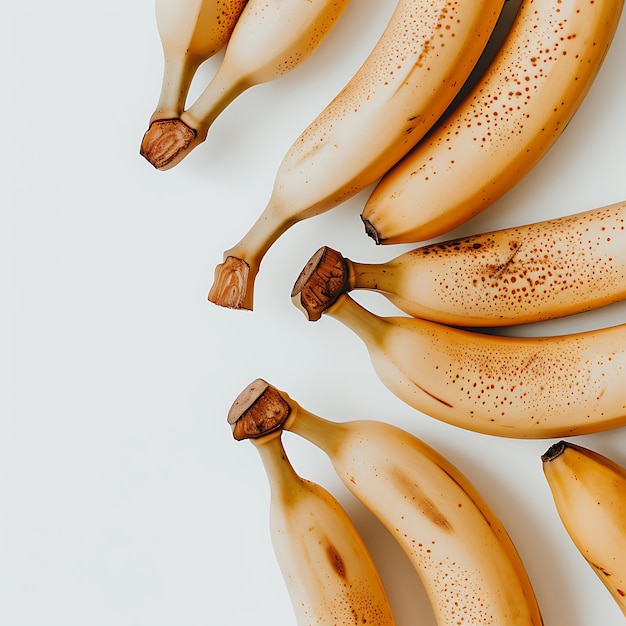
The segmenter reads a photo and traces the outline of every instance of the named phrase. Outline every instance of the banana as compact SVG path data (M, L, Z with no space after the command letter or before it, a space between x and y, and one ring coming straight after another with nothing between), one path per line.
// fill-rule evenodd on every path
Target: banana
M250 87L272 80L294 69L306 60L326 37L347 6L349 0L282 0L278 2L268 2L264 0L249 0L233 30L219 68L209 84L194 103L176 119L168 120L149 128L142 141L141 153L156 169L163 170L172 168L206 139L210 126L219 115L229 104Z
M409 315L456 326L497 326L535 322L586 311L626 298L626 201L578 214L422 246L382 263L357 263L327 247L321 248L309 262L307 271L334 277L325 281L335 297L342 292L361 289L379 292L401 310ZM316 319L322 314L313 310Z
M482 626L536 626L543 623L530 581L517 551L501 522L467 478L445 458L416 437L390 424L373 420L358 420L335 423L306 411L285 393L258 378L243 391L231 410L229 420L233 426L235 438L257 437L276 429L289 430L307 439L326 453L344 484L387 528L403 548L423 582L439 626L478 624Z
M164 56L164 64L161 90L156 108L150 119L150 124L178 117L183 110L189 89L195 73L202 63L213 56L225 46L244 7L248 0L160 0L156 0L156 21Z
M555 502L557 512L567 532L575 545L609 591L626 617L626 469L599 453L565 441L560 441L549 448L542 458L543 470Z
M460 90L483 50L502 10L503 0L399 0L382 35L363 64L340 92L320 113L290 147L279 166L270 198L264 210L241 241L225 253L223 263L216 268L214 283L209 293L209 300L221 306L239 309L252 309L254 282L263 256L278 238L295 223L334 208L372 183L413 147L435 123Z
M450 231L493 204L526 175L560 136L593 83L611 43L623 8L623 0L523 0L510 31L483 77L439 128L382 177L367 200L361 215L367 233L379 244L408 243L423 241Z
M333 288L334 274L318 272L307 264L295 283L292 295L293 303L315 321L323 313L345 324L364 342L376 373L385 386L404 402L427 415L462 428L482 433L517 438L561 437L605 430L626 424L626 324L567 335L544 337L520 337L500 336L462 329L419 318L375 315L346 294Z
M294 470L283 447L280 430L252 440L260 455L271 487L270 511L270 531L273 547L290 596L298 625L332 624L338 626L352 626L356 624L371 624L381 626L394 626L394 620L386 593L375 565L358 531L345 511L334 497L318 484L301 478Z

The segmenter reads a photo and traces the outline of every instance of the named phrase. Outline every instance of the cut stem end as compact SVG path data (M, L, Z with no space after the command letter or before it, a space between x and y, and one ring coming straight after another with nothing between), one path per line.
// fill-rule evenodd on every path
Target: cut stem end
M215 270L214 282L208 294L208 300L220 306L228 308L252 310L252 293L250 267L245 261L236 257L228 256L223 263L217 266Z
M236 440L255 439L280 430L291 412L291 408L276 389L260 378L254 381L243 390L235 400L229 411L227 419L233 430L233 435Z
M179 119L154 120L144 135L139 153L145 158L158 170L166 170L172 168L184 158L198 142L196 140L197 136L196 132Z
M310 322L319 320L323 312L331 306L341 294L348 292L350 288L348 282L348 269L346 261L340 253L326 246L321 248L312 256L303 269L295 283L291 294L292 300L296 306L304 311Z

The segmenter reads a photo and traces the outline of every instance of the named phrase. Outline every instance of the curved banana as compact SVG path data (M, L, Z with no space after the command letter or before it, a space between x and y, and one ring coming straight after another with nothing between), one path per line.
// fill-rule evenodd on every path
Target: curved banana
M457 94L479 58L502 10L503 0L400 0L379 40L366 60L345 87L302 133L288 151L279 167L270 199L260 216L240 242L224 254L224 263L217 267L208 300L225 307L251 309L253 305L253 286L262 258L274 242L293 224L333 208L371 184L404 155L434 124Z
M150 125L159 120L177 118L183 110L189 89L195 72L202 63L213 56L225 46L240 15L248 0L159 0L155 2L157 26L164 55L164 64L161 90L156 108L150 119Z
M326 420L305 410L285 393L258 379L245 389L230 411L235 438L254 437L276 428L292 431L310 441L326 453L344 484L387 528L403 548L423 582L439 626L478 624L482 626L537 626L543 623L530 582L518 553L501 522L466 477L446 459L419 439L393 425L373 420L359 420L337 423Z
M552 337L518 337L500 336L461 329L418 318L406 317L381 317L367 310L344 292L333 298L327 277L306 266L298 279L292 294L294 304L305 311L311 320L317 319L322 312L340 321L357 334L366 346L373 366L380 379L398 398L427 415L466 429L489 434L518 438L562 437L605 430L626 424L626 324L602 329Z
M447 232L468 220L494 203L524 177L559 137L578 108L596 76L612 40L623 8L623 0L523 0L510 31L483 77L439 128L380 180L365 205L361 215L368 233L377 243L387 244L423 241Z
M176 119L166 121L150 128L143 138L141 153L156 169L165 170L174 167L192 150L206 139L210 126L223 110L244 91L255 85L272 80L292 70L306 60L325 38L347 6L349 0L282 0L278 2L268 2L264 0L249 0L232 33L221 64L210 83L194 103Z
M626 469L599 453L561 440L549 448L542 458L544 473L553 496L558 514L567 532L575 545L609 591L626 617Z
M374 563L358 531L345 511L334 497L322 487L297 475L285 453L279 431L252 440L260 455L271 487L270 515L270 530L273 547L290 596L298 625L329 624L340 626L352 626L356 624L370 624L380 626L394 626L394 620L385 590Z
M357 289L377 291L408 315L457 326L498 326L534 322L578 313L626 299L626 201L615 204L578 214L422 246L382 263L357 263L327 247L320 249L308 264L309 270L334 279L329 284L334 296Z

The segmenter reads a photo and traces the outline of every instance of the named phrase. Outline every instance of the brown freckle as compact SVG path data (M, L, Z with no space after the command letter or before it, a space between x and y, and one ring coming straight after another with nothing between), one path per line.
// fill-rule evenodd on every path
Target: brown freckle
M339 576L344 579L347 577L346 572L345 564L343 560L338 552L332 544L327 547L327 555L331 564L333 568Z

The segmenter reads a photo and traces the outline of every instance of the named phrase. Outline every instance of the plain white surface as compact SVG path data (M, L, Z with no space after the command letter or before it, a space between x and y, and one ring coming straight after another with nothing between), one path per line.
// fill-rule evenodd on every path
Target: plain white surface
M358 261L386 260L408 247L378 248L364 235L359 216L367 191L331 212L292 227L268 253L258 278L254 313L220 310L205 299L216 265L262 210L282 156L302 129L350 78L382 31L395 1L354 0L331 35L312 58L288 76L246 92L219 117L205 142L174 170L157 173L137 152L159 90L162 62L152 0L97 2L34 0L5 6L1 32L4 89L1 102L3 125L0 246L1 315L0 480L1 489L0 622L3 626L85 626L293 624L291 606L271 548L267 522L268 486L257 452L248 442L235 443L225 420L236 394L257 376L267 379L314 413L336 420L367 418L386 420L409 430L450 458L477 486L505 524L525 561L548 626L610 626L624 622L622 614L573 546L558 521L538 460L552 441L505 440L463 431L419 414L393 397L377 380L359 338L331 318L310 325L292 304L288 294L302 266L319 246L327 244ZM626 56L626 25L623 21L596 83L564 135L532 173L501 201L450 236L493 229L586 210L626 198L623 60ZM330 489L352 514L379 566L401 625L434 623L419 581L385 530L341 487L327 460L308 444L286 434L285 446L298 472ZM623 322L626 306L620 304L592 313L514 330L520 333L548 334ZM581 437L576 440L626 465L625 429ZM394 312L374 293L358 298L379 313ZM212 76L219 56L202 67L192 95Z

